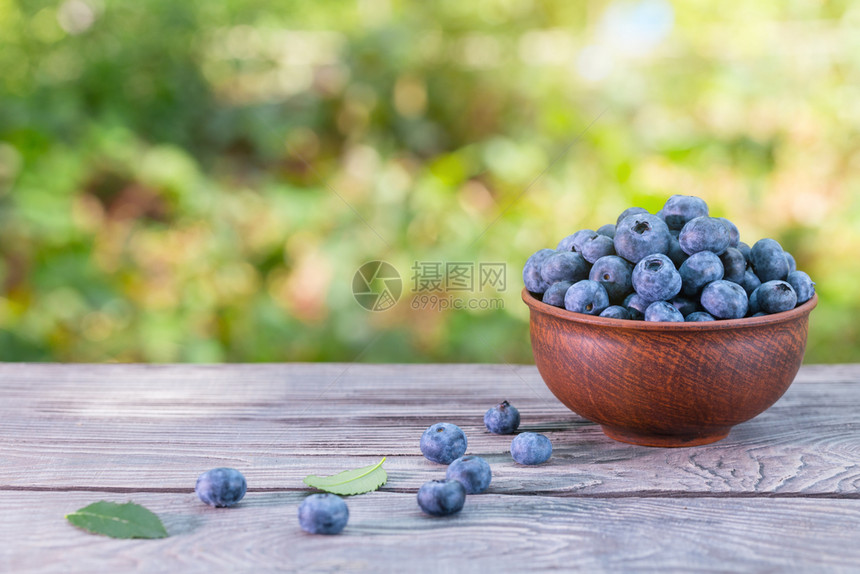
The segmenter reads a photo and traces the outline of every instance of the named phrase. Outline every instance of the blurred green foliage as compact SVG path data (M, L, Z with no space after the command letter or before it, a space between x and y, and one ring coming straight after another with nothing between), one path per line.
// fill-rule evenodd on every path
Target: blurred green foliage
M582 227L597 228L634 203L656 211L670 193L700 194L717 214L734 220L748 244L768 235L782 242L817 282L821 303L813 315L807 362L860 361L857 284L860 279L860 6L847 2L717 2L496 0L413 2L379 0L295 2L172 0L0 0L0 359L59 361L530 361L526 308L519 300L521 265L529 254ZM470 297L503 297L504 309L444 312L412 309L411 266L417 261L507 262L507 290ZM378 259L393 263L404 277L404 297L392 310L371 314L354 302L352 276L363 262Z

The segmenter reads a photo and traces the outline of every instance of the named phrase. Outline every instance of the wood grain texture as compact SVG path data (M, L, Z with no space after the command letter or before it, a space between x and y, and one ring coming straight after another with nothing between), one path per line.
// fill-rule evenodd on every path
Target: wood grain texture
M485 571L493 564L502 564L500 571L546 570L561 567L593 571L775 571L779 570L856 571L860 554L860 365L804 366L788 391L769 411L735 428L721 443L695 448L657 449L614 442L554 399L533 366L485 365L290 365L152 366L128 365L0 365L0 540L0 572L84 571L300 570L305 571ZM469 439L469 452L486 457L494 471L488 494L469 497L464 512L448 521L423 516L414 501L415 492L425 481L443 476L445 468L421 458L417 441L425 428L441 419L461 425ZM316 537L303 534L297 527L296 508L308 490L300 481L307 474L328 474L378 461L384 455L390 481L378 492L350 498L351 522L341 537ZM160 514L174 536L162 541L116 541L82 533L65 523L64 514L100 499L140 502ZM522 410L522 429L543 432L554 442L553 459L540 467L521 467L507 453L511 437L492 435L482 427L483 411L505 398ZM191 493L198 473L216 466L236 466L248 477L249 493L238 509L209 509Z
M302 496L298 493L250 493L239 506L228 509L207 508L190 494L135 493L134 499L160 515L171 535L167 539L139 541L115 540L83 533L65 522L64 515L98 498L123 502L129 497L110 493L0 493L0 506L15 518L0 520L0 570L15 573L156 571L169 572L225 571L380 572L515 572L556 570L590 572L648 571L755 572L794 571L855 572L860 559L856 525L860 524L860 501L701 498L690 500L628 498L575 500L536 496L480 494L469 497L462 512L450 518L432 518L420 513L413 494L375 493L349 498L350 521L340 536L312 536L300 531L295 515Z

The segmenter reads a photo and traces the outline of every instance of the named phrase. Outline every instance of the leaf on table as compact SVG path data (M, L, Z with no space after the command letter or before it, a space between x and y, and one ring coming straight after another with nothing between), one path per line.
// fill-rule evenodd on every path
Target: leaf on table
M346 496L360 494L376 490L387 481L387 475L381 464L386 460L385 456L379 463L356 469L344 471L330 476L323 477L312 475L305 477L303 482L309 486L331 493Z
M168 533L158 516L142 506L131 502L123 504L105 501L100 501L82 508L66 516L67 520L73 525L93 533L121 539L138 538L152 539L168 537Z

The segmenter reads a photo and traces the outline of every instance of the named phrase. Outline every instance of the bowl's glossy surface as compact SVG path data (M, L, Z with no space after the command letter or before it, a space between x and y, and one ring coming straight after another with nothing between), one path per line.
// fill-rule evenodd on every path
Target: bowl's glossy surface
M596 317L567 311L541 302L524 289L521 296L530 309L530 332L536 365L547 386L562 403L581 416L601 425L605 433L613 439L640 445L672 447L702 445L725 438L732 426L751 419L768 408L782 396L793 380L801 364L807 340L809 312L817 305L817 296L791 311L762 317L695 323L653 323Z

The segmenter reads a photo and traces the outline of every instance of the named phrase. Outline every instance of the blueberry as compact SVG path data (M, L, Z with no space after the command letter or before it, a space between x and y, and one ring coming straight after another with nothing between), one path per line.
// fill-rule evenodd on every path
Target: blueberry
M542 279L549 284L547 288L554 283L561 281L577 282L588 277L589 269L589 265L580 253L568 252L556 252L545 259L542 263L540 269Z
M201 501L215 507L227 507L237 504L244 496L247 489L246 479L241 472L232 468L216 468L199 475L195 487L195 491Z
M742 287L736 283L724 280L717 280L705 286L702 292L700 302L706 311L718 319L735 319L745 317L748 307L748 296Z
M426 513L435 516L445 516L459 512L464 506L466 495L466 489L459 481L446 479L444 480L432 480L421 486L417 494L418 505Z
M597 235L595 231L588 229L582 229L568 236L561 240L557 247L557 250L562 251L573 251L580 252L581 248L582 242Z
M642 259L634 268L632 275L632 283L635 290L644 300L651 302L671 299L680 292L682 285L682 278L669 258L662 254L653 254Z
M541 278L541 264L550 256L557 252L551 249L541 249L529 257L523 269L523 280L526 287L530 292L540 294L549 288L550 284Z
M666 301L656 301L649 305L644 314L644 320L654 322L684 322L684 317L678 309Z
M644 313L650 303L643 298L637 293L632 293L626 297L622 305L627 308L631 315L631 318L635 320L640 320L644 318Z
M601 311L600 317L604 317L628 320L632 319L630 311L626 308L622 306L617 305L613 305L608 307L602 312Z
M783 312L794 308L797 303L797 294L788 282L778 280L763 282L757 291L757 296L758 304L761 310L768 314Z
M739 242L736 248L742 253L748 263L752 262L751 261L751 249L749 245L743 242Z
M801 304L811 299L815 292L815 284L811 279L808 274L802 271L794 271L789 273L785 281L789 283L794 290L797 296L797 305Z
M738 229L733 222L723 217L716 218L723 222L729 232L730 239L729 246L735 248L739 245L739 237L740 237Z
M685 322L698 322L715 321L715 318L710 314L706 312L698 311L685 316Z
M348 523L349 513L346 502L338 496L330 493L319 493L305 497L298 510L299 524L304 531L313 534L339 534Z
M426 429L420 440L420 450L427 459L442 464L449 464L454 460L460 457L465 453L467 446L466 436L458 426L450 423L437 423Z
M784 255L786 259L788 266L788 273L791 273L797 270L796 262L793 256L788 252L784 250Z
M620 303L624 298L632 289L632 265L624 259L616 255L609 255L596 260L589 273L589 279L599 283L604 287L611 303Z
M761 281L752 269L746 269L744 276L743 281L740 283L746 292L750 295L761 285Z
M633 215L645 215L649 214L649 210L639 207L631 207L624 210L618 217L616 223L616 227L627 217Z
M459 458L452 462L447 469L446 475L446 479L459 481L464 487L467 494L478 494L483 492L489 487L492 476L490 465L481 457L468 455Z
M723 254L719 256L721 262L724 270L724 279L730 281L743 285L744 278L747 268L747 262L745 257L737 248L729 247Z
M683 227L679 236L679 243L684 252L690 255L703 251L711 251L720 256L729 246L730 240L729 231L720 219L705 216L696 218L689 221Z
M609 299L606 291L601 284L594 281L586 280L582 280L572 285L567 291L565 297L565 309L575 312L593 315L598 315L609 306Z
M489 409L484 415L484 424L489 431L495 434L512 434L518 427L520 423L520 416L519 411L506 400Z
M789 265L781 246L776 240L765 238L756 242L751 249L751 263L756 274L762 283L773 280L784 280L788 273Z
M606 224L597 229L597 233L611 238L614 238L615 233L616 229L616 224L610 224Z
M568 281L561 281L553 284L544 292L542 299L543 302L554 306L564 308L564 299L566 291L573 283Z
M682 229L686 223L695 218L703 216L708 216L709 212L707 204L700 198L694 196L672 195L666 202L661 210L663 218L670 229Z
M644 214L629 215L617 225L614 241L616 253L632 263L637 263L646 256L657 253L665 254L668 250L671 236L665 222L656 215Z
M583 242L580 251L585 260L592 264L603 257L615 254L614 242L612 238L604 235L596 235L588 239Z
M682 249L678 240L677 235L670 237L669 248L666 255L671 259L676 268L680 268L683 263L689 256Z
M517 463L525 465L536 465L545 462L551 457L552 449L552 445L549 439L544 435L532 432L523 432L515 437L511 444L511 454L513 458Z
M756 316L761 312L761 308L758 301L758 297L759 291L757 287L749 296L749 301L747 315L750 316Z
M685 317L690 314L699 310L698 304L696 300L690 299L681 295L679 295L667 301L680 312Z
M679 273L683 282L682 290L685 295L690 296L694 296L700 292L704 286L709 283L723 278L724 271L722 262L719 257L710 251L700 251L690 256L680 267Z

